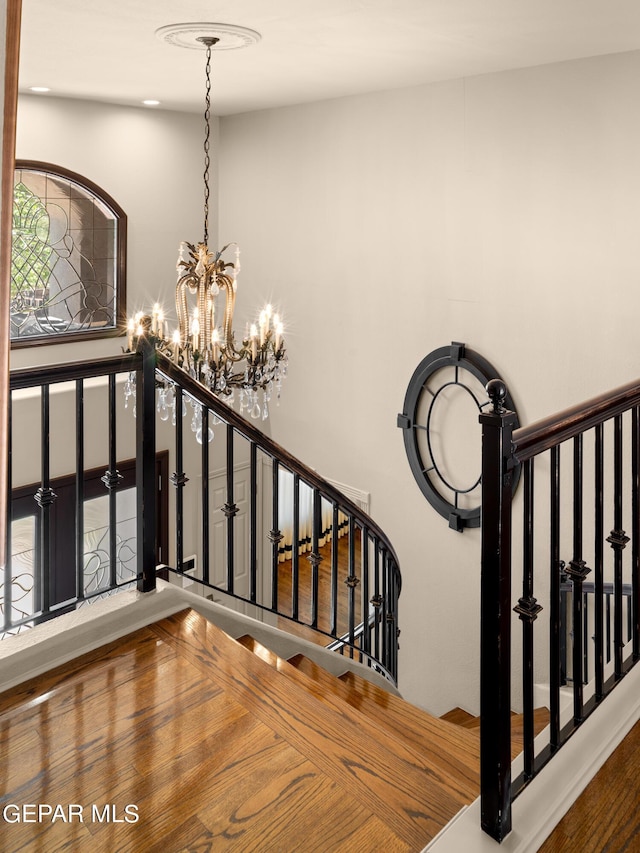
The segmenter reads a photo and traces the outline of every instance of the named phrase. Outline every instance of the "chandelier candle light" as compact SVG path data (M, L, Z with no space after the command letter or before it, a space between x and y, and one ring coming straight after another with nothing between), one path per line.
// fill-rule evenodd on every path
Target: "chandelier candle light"
M244 28L221 24L177 24L157 30L158 37L176 46L206 49L206 74L204 164L204 235L201 243L181 242L177 264L176 309L178 326L170 337L163 309L156 303L150 316L141 312L127 322L128 351L136 350L139 336L147 335L157 348L214 393L225 396L232 403L234 388L240 388L240 411L247 409L254 418L268 418L268 405L274 386L279 399L282 380L287 374L287 357L284 342L284 328L280 317L269 304L260 313L257 323L247 324L241 342L236 341L233 324L238 277L240 270L240 248L233 242L216 252L208 248L211 91L211 49L228 49L246 46L260 40L259 34ZM216 300L221 293L224 297L224 310L219 326L216 320ZM223 253L234 248L234 261L224 260ZM261 406L258 400L258 390L263 392Z

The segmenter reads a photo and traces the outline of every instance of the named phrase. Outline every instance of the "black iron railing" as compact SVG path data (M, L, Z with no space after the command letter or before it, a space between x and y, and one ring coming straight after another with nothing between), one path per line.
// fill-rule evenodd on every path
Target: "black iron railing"
M187 407L200 449L198 460L192 454L188 471L185 452L189 418L174 418L175 471L171 479L176 489L175 516L176 541L173 571L183 573L185 565L185 524L189 523L189 512L184 506L190 484L199 480L199 541L193 546L200 566L196 579L204 586L233 599L244 601L282 619L302 624L325 636L327 645L340 637L344 653L397 678L398 608L401 578L394 549L383 531L360 507L184 372L166 358L158 354L156 377L178 413ZM310 542L310 552L304 555L298 545L302 538ZM283 541L290 541L289 560L284 560ZM288 502L283 499L287 482ZM303 491L308 505L303 507Z
M573 650L574 644L572 612L573 608L573 584L563 570L561 574L560 593L561 598L560 617L561 684L572 683L576 677L581 678L585 685L594 680L596 676L596 662L599 658L599 650L596 644L596 636L603 636L603 652L605 666L613 661L614 640L615 584L605 582L597 593L603 595L604 607L597 606L596 591L596 584L585 582L582 586L582 609L584 616L582 622L583 634L581 639L582 649L582 668L574 671L575 661ZM623 632L623 644L629 643L633 638L633 586L627 582L622 584Z
M494 410L480 415L483 433L481 695L481 806L483 830L500 842L511 830L511 803L639 659L640 647L640 471L640 383L634 382L528 427L515 430L513 414L503 408L506 388L496 379L487 386ZM520 696L524 719L523 773L511 779L510 718L515 692ZM550 721L547 737L534 739L534 688L537 683L548 685ZM520 682L512 694L511 671L512 615L515 610L521 621L522 659L513 666ZM521 520L513 511L511 482L518 466L522 466L523 494ZM572 673L584 673L588 645L594 657L584 677L575 677L567 684L567 645L570 649ZM517 602L512 601L512 578L523 590ZM563 691L570 690L569 711L564 711Z
M101 360L13 371L10 382L7 550L2 581L2 633L14 633L22 628L48 619L119 587L135 585L145 592L155 585L155 559L149 560L144 548L138 548L138 561L134 566L119 558L116 537L116 494L122 478L116 463L116 449L118 445L117 410L123 404L116 394L116 377L136 373L142 387L142 356L135 354ZM108 463L102 479L108 499L108 535L99 569L88 578L85 565L84 530L86 465L86 394L89 387L95 393L96 379L102 379L105 430L103 447L97 451ZM64 516L59 514L52 470L65 452L68 466L75 466L75 501L65 501ZM24 467L33 460L39 461L40 479L33 491L31 508L23 498L20 510L14 497L16 489L32 479ZM149 478L143 465L136 479L137 503L144 504L146 488L154 495L155 469ZM150 449L152 469L154 465L153 431L140 439L141 454ZM27 541L20 546L12 540L18 535L12 521L25 521L23 536ZM62 529L66 537L75 539L75 547L70 550L62 539ZM64 399L56 394L66 384ZM150 528L156 547L152 518ZM73 406L69 406L67 394L73 398ZM53 431L52 417L59 428ZM21 560L13 552L20 551Z
M155 587L156 568L182 576L191 567L204 594L213 589L229 604L244 602L278 620L283 628L289 621L304 625L327 642L341 639L341 652L379 669L393 680L397 678L398 599L402 582L395 553L385 534L361 508L162 355L142 337L138 352L104 360L16 371L11 374L12 430L10 458L39 458L40 475L26 513L32 528L31 581L27 581L11 542L12 519L18 519L17 502L10 499L9 536L2 588L3 629L10 633L73 608L96 596L129 584L147 592ZM106 459L103 481L108 510L99 581L87 582L86 489L86 453ZM52 458L57 472L69 447L76 448L64 470L75 467L73 579L67 560L60 559L55 542L57 496L52 485ZM124 449L136 458L135 566L124 564L122 538L117 528L122 479L118 465ZM168 523L158 511L157 452L168 449L172 472ZM33 479L10 464L9 494ZM91 427L87 426L86 383L91 387ZM52 428L52 394L65 383L64 395L58 395ZM28 604L18 606L17 600L29 583ZM103 412L100 429L95 428L95 406ZM159 556L159 542L163 534L171 540ZM304 540L311 551L305 556L298 544ZM39 428L33 424L34 406L38 411ZM30 400L20 398L30 388Z

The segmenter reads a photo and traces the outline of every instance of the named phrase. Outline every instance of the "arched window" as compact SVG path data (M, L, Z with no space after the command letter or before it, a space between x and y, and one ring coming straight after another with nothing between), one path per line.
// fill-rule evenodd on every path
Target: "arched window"
M15 170L11 272L11 299L10 314L12 347L113 336L123 333L126 317L126 215L117 203L95 184L79 175L51 164L28 161L17 161Z

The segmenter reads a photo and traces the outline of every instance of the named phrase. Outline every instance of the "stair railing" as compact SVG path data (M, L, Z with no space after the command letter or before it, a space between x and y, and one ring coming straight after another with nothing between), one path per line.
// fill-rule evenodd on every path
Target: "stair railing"
M14 371L10 380L11 398L28 388L38 411L39 437L25 451L40 461L40 479L33 489L34 562L28 607L21 608L16 599L23 593L19 567L12 565L11 529L12 445L25 454L24 440L34 424L16 423L12 406L10 448L8 537L1 597L5 634L50 618L131 583L144 592L154 589L157 568L156 543L161 523L157 513L156 452L169 446L172 465L172 559L163 553L161 571L184 575L188 568L187 556L196 557L198 583L231 601L241 601L279 620L281 628L291 623L305 626L327 644L341 637L345 653L397 680L398 608L401 580L396 554L386 535L362 509L309 467L305 466L241 415L156 350L143 336L137 352L107 359ZM85 445L91 431L86 422L86 381L99 379L107 400L97 403L106 416L99 455L109 459L102 481L108 498L107 546L100 581L90 593L86 583L84 532ZM135 446L137 569L122 573L117 551L117 497L123 480L117 466L119 447ZM71 560L55 560L56 495L52 486L52 459L60 462L60 441L72 456L75 438L75 472L74 542ZM312 492L311 551L305 561L296 546L301 526L300 489L306 486ZM63 434L52 428L52 389L67 383L66 390ZM293 478L293 504L284 515L280 497L282 472ZM293 546L286 574L281 565L284 522L292 529ZM175 424L168 423L167 396L171 397ZM58 425L60 404L54 405L54 420ZM340 542L337 530L347 531ZM128 415L135 406L135 420Z
M309 468L163 355L156 354L156 381L169 390L176 412L188 401L200 446L200 458L194 470L185 471L185 418L175 418L175 471L171 479L176 489L175 515L176 545L174 564L166 569L181 575L185 569L184 533L185 513L182 492L190 478L200 480L199 514L209 521L201 524L197 551L199 566L198 583L229 598L243 601L279 618L282 628L288 620L309 627L329 644L340 638L344 643L343 653L379 670L396 682L398 669L398 600L402 584L397 557L388 537L366 512L315 471ZM297 546L301 526L300 490L304 486L312 492L311 549L305 560ZM244 559L239 525L241 497L245 503L249 527L249 539ZM293 504L284 512L281 499L282 474L293 479ZM285 578L281 566L285 524L291 530L292 546ZM218 508L211 494L217 489L211 480L218 480L217 491L223 493L224 501ZM342 548L337 531L346 526L346 544ZM266 519L260 508L268 507ZM270 569L265 574L265 559ZM213 440L206 440L212 430Z
M494 379L487 388L494 409L479 415L482 426L481 731L481 821L483 830L500 842L510 832L512 802L640 658L640 383L634 382L527 427L514 430L514 414L504 409L506 389L502 382ZM586 686L582 677L574 678L570 688L564 688L563 647L570 634L573 672L582 672L587 614L584 605L585 579L593 572L593 616L594 677ZM512 781L510 713L520 693L524 719L524 771ZM534 740L534 684L549 684L550 722L547 741ZM512 693L511 672L512 620L514 611L521 621L522 660L515 668L522 682ZM512 482L517 466L522 466L523 495L521 520L513 511ZM609 666L606 660L606 601L613 614L613 660ZM564 620L562 613L566 578L571 586L571 611ZM512 599L512 570L517 572L513 581L522 584L522 594L515 604ZM571 712L562 711L562 689L571 689ZM622 626L630 619L630 640Z

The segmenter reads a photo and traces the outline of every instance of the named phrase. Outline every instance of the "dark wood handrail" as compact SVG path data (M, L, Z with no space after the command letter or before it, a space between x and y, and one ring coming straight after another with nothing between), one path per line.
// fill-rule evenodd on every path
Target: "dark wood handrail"
M611 391L592 398L587 401L568 408L559 413L539 420L529 425L515 430L512 437L512 447L513 455L518 462L523 462L559 444L640 404L640 380L635 380Z
M319 474L300 461L280 445L239 414L222 400L207 389L161 353L157 353L157 369L169 379L181 386L187 394L206 406L250 441L260 447L263 452L276 459L294 474L298 474L308 485L319 490L323 497L335 502L348 514L356 518L366 526L370 534L377 538L384 546L393 562L394 573L398 583L398 593L401 589L401 577L397 555L386 534L365 511Z
M18 390L48 384L55 384L117 373L124 373L134 371L141 366L141 356L137 353L122 353L124 354L95 360L64 363L13 370L10 373L10 390Z

